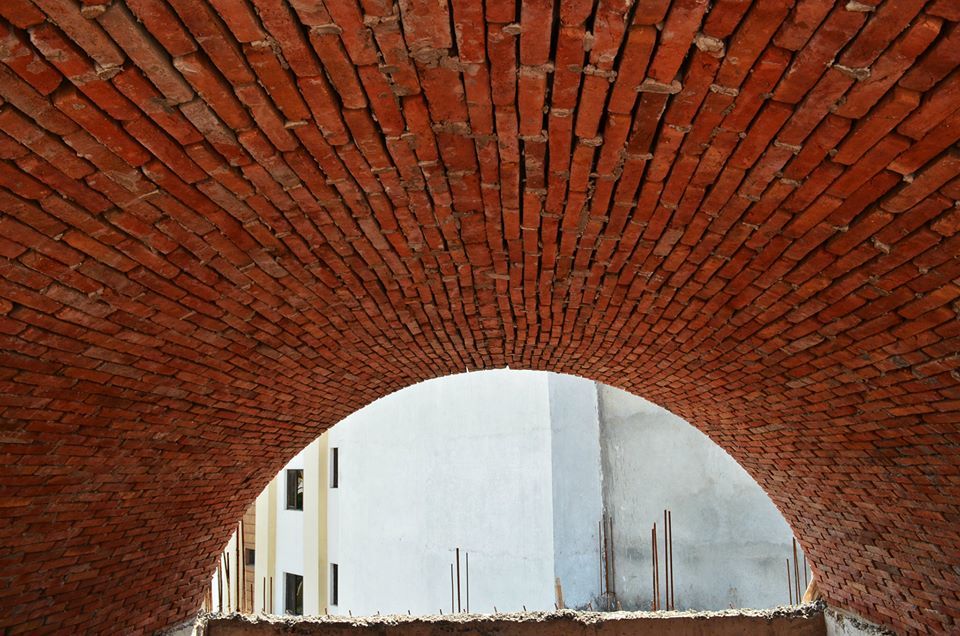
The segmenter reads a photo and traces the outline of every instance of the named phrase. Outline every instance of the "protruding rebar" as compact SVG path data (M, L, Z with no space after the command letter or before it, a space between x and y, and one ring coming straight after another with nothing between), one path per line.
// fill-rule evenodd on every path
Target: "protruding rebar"
M598 598L604 594L603 583L603 560L604 556L603 549L603 539L602 520L598 522Z
M669 550L669 568L670 572L669 593L669 609L675 610L674 566L673 561L672 527L672 511L668 511L668 528Z
M608 535L608 543L609 549L608 562L609 578L610 582L608 586L608 592L611 596L611 602L615 602L616 597L615 560L615 549L613 523L612 514L608 519L609 530Z
M794 599L792 587L792 578L790 564L790 559L787 557L786 562L787 573L789 605L793 604Z
M660 610L662 606L661 603L661 592L659 578L659 554L656 524L654 522L653 531L653 553L654 575L655 584L654 588L655 604L655 610Z
M799 566L797 548L797 542L794 537L792 542L793 546L793 561L794 577L796 594L797 604L801 603L800 577L799 574Z
M457 611L458 613L462 611L461 598L461 590L460 567L460 549L458 546L455 550L456 558L456 578L457 600Z

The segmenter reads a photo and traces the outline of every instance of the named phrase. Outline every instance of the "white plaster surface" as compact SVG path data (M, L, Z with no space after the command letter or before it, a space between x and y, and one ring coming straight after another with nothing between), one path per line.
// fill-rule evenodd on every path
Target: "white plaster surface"
M330 561L340 565L340 614L407 613L449 613L451 605L450 564L454 562L455 546L470 554L470 610L484 612L554 607L554 567L551 441L546 374L503 370L460 375L424 383L379 400L344 420L330 431L330 447L340 447L340 487L330 501ZM461 556L460 606L466 608L465 553Z
M276 503L277 524L276 528L276 563L273 583L274 591L274 611L278 614L284 613L285 587L285 573L304 575L304 510L286 510L286 469L303 469L305 451L302 451L290 461L279 474ZM314 486L305 484L305 498L307 494L306 489Z

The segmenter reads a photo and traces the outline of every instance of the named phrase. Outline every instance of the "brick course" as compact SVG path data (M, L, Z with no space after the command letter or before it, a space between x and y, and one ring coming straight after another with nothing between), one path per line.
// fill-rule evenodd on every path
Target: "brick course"
M762 485L795 529L830 603L906 633L955 632L960 616L960 130L960 14L949 1L600 1L248 0L3 0L0 5L0 550L0 625L9 633L151 633L191 616L233 523L276 470L323 429L380 396L422 380L465 370L510 366L579 374L643 395L691 421L732 454Z

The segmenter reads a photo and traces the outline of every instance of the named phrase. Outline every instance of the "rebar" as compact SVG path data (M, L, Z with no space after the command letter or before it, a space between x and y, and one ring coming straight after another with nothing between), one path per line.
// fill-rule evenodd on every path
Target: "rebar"
M669 548L669 563L670 573L669 594L670 598L669 605L669 609L675 610L675 598L674 575L673 555L672 532L672 511L668 511L668 526Z
M456 578L457 600L457 611L459 614L462 610L461 601L461 590L460 567L460 547L455 548L456 560Z
M792 542L793 546L793 561L794 577L796 594L797 604L801 603L800 577L799 574L799 564L797 554L797 543L794 537Z
M794 603L794 599L792 587L792 580L790 564L790 560L788 557L786 560L787 573L789 605L791 605Z

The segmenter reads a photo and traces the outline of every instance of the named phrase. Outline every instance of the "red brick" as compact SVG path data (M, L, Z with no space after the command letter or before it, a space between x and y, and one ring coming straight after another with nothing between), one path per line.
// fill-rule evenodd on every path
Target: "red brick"
M106 11L96 19L130 58L133 62L171 103L184 103L193 99L194 95L188 84L173 67L166 54L122 3L110 3Z
M869 117L855 127L852 132L837 149L837 153L834 157L834 161L845 164L850 164L858 159L881 138L888 133L912 111L919 105L921 94L903 89L895 88L871 112Z
M134 166L140 166L149 159L149 155L118 126L115 122L111 120L90 101L81 95L72 87L65 87L52 96L54 105L112 151Z
M154 633L195 614L206 572L236 517L278 467L319 432L374 398L442 372L508 366L576 373L645 395L707 431L759 480L804 542L828 602L904 633L951 633L960 605L948 557L959 553L952 432L960 402L956 370L960 168L956 155L957 12L941 0L831 3L825 0L678 2L457 0L237 2L6 0L0 12L13 26L0 32L0 270L0 331L16 357L0 355L0 402L7 406L0 484L17 484L15 515L36 532L5 538L17 593L0 602L0 624L12 631ZM72 535L43 518L53 497L70 520L92 520ZM136 529L136 554L164 554L172 535L183 548L164 559L124 561ZM109 492L98 486L105 456L114 470ZM49 467L72 482L45 481L36 467ZM114 488L134 494L117 504Z
M846 117L862 117L909 68L912 63L934 40L940 32L941 21L935 18L920 17L870 66L870 76L852 87L846 97L845 103L838 107L836 114Z
M915 205L924 198L949 181L957 176L960 169L960 156L955 150L951 150L911 179L909 183L902 188L893 196L883 202L881 207L892 212L901 212Z
M810 91L838 52L855 34L866 18L864 13L849 11L842 5L835 5L835 7L809 40L796 55L792 63L774 92L775 99L789 103L797 103Z
M692 39L700 24L707 7L707 0L682 0L676 2L672 2L660 35L659 45L647 71L648 76L658 81L668 83L674 80L677 72L688 52Z
M895 159L890 165L890 169L903 174L908 174L918 171L922 166L955 143L960 139L960 111L959 109L934 128L921 140Z
M901 79L900 85L911 90L927 91L948 74L955 69L960 61L960 28L956 23L942 28L941 36Z
M151 36L155 37L171 56L178 57L192 53L197 50L197 45L170 7L164 0L128 0L126 4L148 30Z
M54 23L59 27L102 68L106 69L121 66L125 60L123 53L100 27L83 17L76 3L71 0L34 0L35 4L49 16Z
M28 0L10 0L0 5L0 14L6 19L19 28L24 29L41 23L46 19L43 13L39 10Z
M43 95L49 94L58 86L62 79L57 72L30 47L29 42L24 35L4 24L0 24L0 60Z

